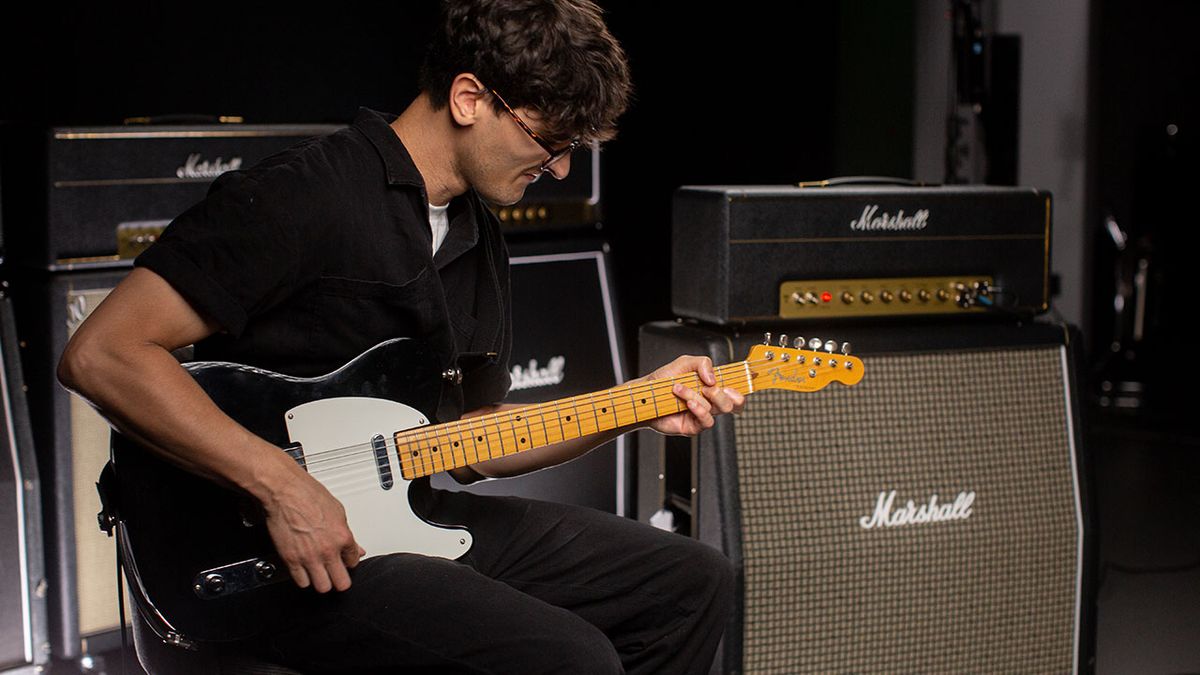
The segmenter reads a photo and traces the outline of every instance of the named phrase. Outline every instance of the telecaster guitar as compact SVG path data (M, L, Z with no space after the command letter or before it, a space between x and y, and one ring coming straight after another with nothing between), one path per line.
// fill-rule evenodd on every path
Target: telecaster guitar
M454 559L468 552L473 540L468 530L430 524L414 513L409 501L409 483L420 477L564 441L645 422L686 410L686 405L671 392L676 381L694 389L700 386L697 374L633 384L433 426L426 411L435 410L442 383L432 357L419 342L399 338L378 345L331 374L316 378L296 378L234 364L209 362L185 366L220 408L251 431L282 448L344 504L350 528L368 557L404 552ZM295 607L305 593L293 585L278 560L257 509L237 493L175 467L124 436L113 433L113 462L125 565L138 603L162 638L185 644L191 640L232 640L250 636ZM807 345L753 347L746 360L715 368L719 385L747 394L767 389L815 391L834 381L853 386L863 378L862 361L815 339Z

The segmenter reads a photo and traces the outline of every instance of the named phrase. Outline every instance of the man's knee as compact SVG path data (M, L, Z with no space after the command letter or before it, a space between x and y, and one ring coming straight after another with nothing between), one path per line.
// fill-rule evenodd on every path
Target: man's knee
M624 673L624 667L611 641L598 629L588 624L586 628L571 630L543 651L540 658L544 660L546 672L559 672L583 675L611 675Z

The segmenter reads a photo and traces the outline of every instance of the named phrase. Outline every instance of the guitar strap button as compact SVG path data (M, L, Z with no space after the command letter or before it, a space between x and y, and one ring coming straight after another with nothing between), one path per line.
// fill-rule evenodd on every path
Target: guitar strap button
M453 367L445 370L442 374L443 379L456 385L461 384L463 379L461 368Z

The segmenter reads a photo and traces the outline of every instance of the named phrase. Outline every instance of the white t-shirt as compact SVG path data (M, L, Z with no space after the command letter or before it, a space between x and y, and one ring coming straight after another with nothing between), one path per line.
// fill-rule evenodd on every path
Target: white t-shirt
M429 205L429 215L432 234L432 250L435 255L447 235L449 227L448 216L448 204L441 206Z

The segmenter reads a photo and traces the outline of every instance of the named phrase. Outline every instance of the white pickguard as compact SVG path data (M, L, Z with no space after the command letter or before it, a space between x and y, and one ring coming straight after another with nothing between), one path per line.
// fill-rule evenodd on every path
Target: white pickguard
M302 444L308 471L344 504L350 529L368 557L400 552L406 552L451 559L459 558L471 548L473 538L466 529L434 526L421 519L412 510L407 493L411 482L401 476L401 465L392 438L395 432L427 424L424 415L411 407L389 400L361 397L341 397L315 401L300 405L287 412L286 422L291 440ZM376 435L387 441L387 454L394 483L389 489L383 489L371 444Z

